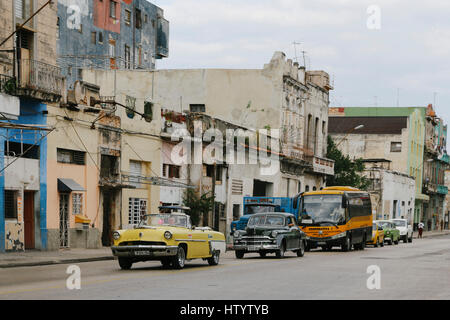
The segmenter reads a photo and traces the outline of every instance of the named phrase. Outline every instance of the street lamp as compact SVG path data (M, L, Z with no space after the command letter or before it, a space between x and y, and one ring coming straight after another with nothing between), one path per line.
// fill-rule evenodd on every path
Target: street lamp
M336 149L348 136L348 135L355 131L363 129L366 126L361 124L362 125L359 125L355 127L348 132L344 138L342 138L336 146Z

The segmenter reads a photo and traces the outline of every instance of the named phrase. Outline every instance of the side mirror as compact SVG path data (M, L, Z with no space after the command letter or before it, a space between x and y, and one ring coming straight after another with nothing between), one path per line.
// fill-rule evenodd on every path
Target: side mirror
M290 223L289 225L288 223L288 227L293 227L296 225L294 223Z

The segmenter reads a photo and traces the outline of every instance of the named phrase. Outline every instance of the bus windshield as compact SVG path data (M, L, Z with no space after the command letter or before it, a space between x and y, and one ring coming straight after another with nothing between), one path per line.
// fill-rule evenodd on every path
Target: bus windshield
M345 210L342 206L342 195L306 195L303 200L302 217L304 219L311 219L313 224L325 222L336 224L345 222Z
M250 204L252 205L246 204L245 206L245 210L244 214L247 215L258 213L273 212L277 211L276 208L278 206L272 205L260 205L254 204L256 205Z

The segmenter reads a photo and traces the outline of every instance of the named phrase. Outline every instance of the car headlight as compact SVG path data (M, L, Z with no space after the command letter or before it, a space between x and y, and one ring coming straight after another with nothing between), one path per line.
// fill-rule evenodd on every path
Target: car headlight
M118 231L114 231L112 235L114 240L118 240L120 237L120 233Z
M235 231L233 235L235 238L239 238L240 236L240 232L239 231Z
M165 239L170 240L172 237L172 233L170 231L166 231L164 234Z
M278 233L278 231L272 231L271 235L273 236L271 237L277 237Z

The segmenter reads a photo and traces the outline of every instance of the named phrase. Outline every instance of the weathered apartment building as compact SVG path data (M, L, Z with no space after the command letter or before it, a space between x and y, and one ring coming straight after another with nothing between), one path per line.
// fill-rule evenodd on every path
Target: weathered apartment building
M318 190L325 185L325 176L334 173L334 162L325 158L328 127L328 110L330 85L328 75L322 71L308 71L286 58L282 52L276 52L270 62L261 69L204 69L182 70L158 70L154 72L83 70L83 77L87 82L96 83L102 88L116 87L120 90L134 90L133 94L138 97L150 94L153 104L160 107L162 119L162 176L194 186L199 193L214 192L216 204L215 216L210 215L207 223L225 232L232 220L243 214L243 196L292 196L304 190ZM252 134L261 129L268 130L270 138L275 129L279 129L278 166L274 174L264 174L263 165L257 161L258 154L267 151L256 148L252 154L247 142L244 165L228 161L213 163L199 162L187 165L180 165L173 162L171 155L178 142L171 141L171 134L178 128L185 128L187 132L193 133L189 118L198 121L203 133L209 128L216 128L226 137L226 130L248 130ZM183 190L167 187L161 194L163 204L181 204ZM117 82L124 83L122 87L116 86ZM267 157L276 152L269 152Z
M0 1L0 22L2 26L0 33L1 52L0 57L0 110L3 116L0 126L0 253L6 250L43 249L48 249L47 172L47 154L48 136L52 129L47 126L48 104L60 102L65 82L56 65L56 5L43 0L34 1L28 0ZM24 24L33 12L45 5L41 13Z
M30 249L50 250L68 247L94 248L110 244L112 230L137 222L144 211L157 209L159 199L158 180L160 165L160 111L143 97L133 98L123 92L114 92L107 96L100 96L100 88L96 85L80 81L74 81L68 91L64 71L59 66L57 42L70 36L67 29L61 28L60 14L67 13L61 6L69 1L14 0L0 3L0 21L4 27L0 31L0 43L16 30L18 31L1 46L0 61L0 110L2 117L0 121L0 203L0 252ZM117 15L122 11L118 9L133 5L137 12L140 7L137 1L125 1L122 7L117 0ZM88 1L72 1L74 8L84 9ZM20 25L41 7L40 12L24 26ZM122 212L134 212L123 221ZM123 66L113 63L109 67L117 69ZM145 10L141 10L143 21L145 24ZM79 42L78 49L84 46L84 42ZM143 24L140 32L146 32Z
M77 80L81 80L81 70L85 68L108 69L141 69L150 70L155 68L157 59L167 58L169 54L169 22L165 19L163 10L146 0L57 0L58 11L57 30L57 39L58 64L62 69L62 73L67 79L70 89Z
M431 107L390 108L330 108L330 134L339 145L340 150L354 158L361 158L369 165L365 166L373 171L373 167L398 173L397 183L403 184L403 188L386 187L394 192L380 198L382 211L379 215L391 218L405 216L416 226L421 221L429 225L430 230L434 229L434 212L442 212L444 198L448 191L443 179L445 173L441 170L448 165L448 157L444 151L440 157L433 150L433 154L429 154L431 150L438 149L436 143L444 147L446 128L442 130L436 128L432 123L433 114ZM410 183L402 183L403 174L413 178L415 182L415 194L412 200L409 194ZM430 138L430 133L435 131L441 133L439 138ZM435 188L431 189L426 186L435 181ZM380 186L380 182L375 180L374 185ZM365 126L356 130L358 126ZM431 145L429 141L434 141Z

